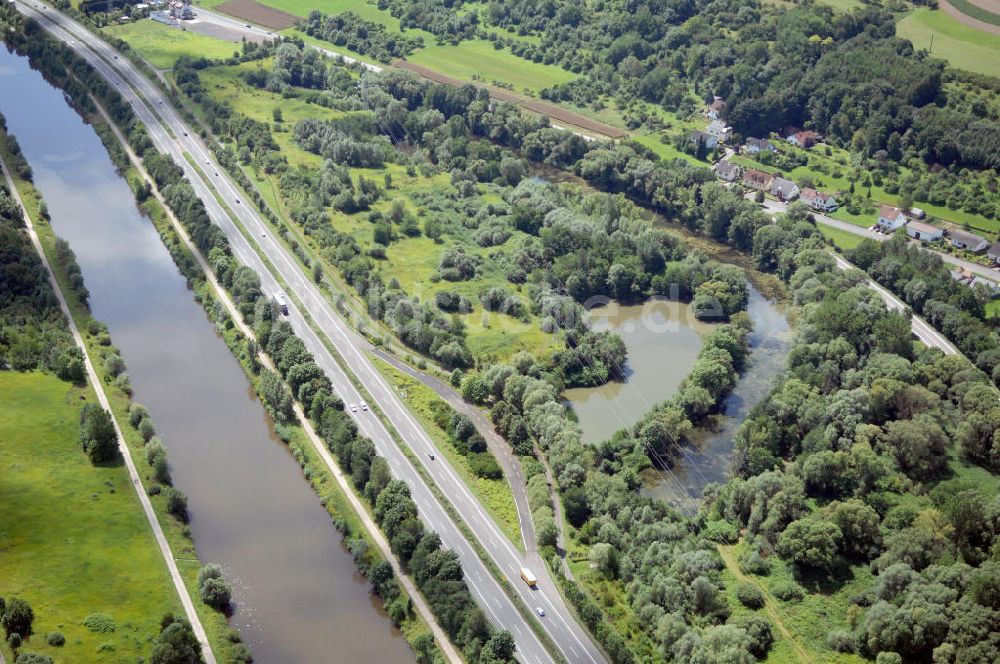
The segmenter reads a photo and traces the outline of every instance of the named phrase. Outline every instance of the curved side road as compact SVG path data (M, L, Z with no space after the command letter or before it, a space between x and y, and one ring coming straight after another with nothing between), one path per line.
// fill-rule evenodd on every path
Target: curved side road
M957 348L941 333L916 314L911 315L911 328L914 335L927 346L941 350L944 354L960 354ZM908 311L909 307L900 299L870 278L867 281L868 286L878 294L890 310L899 311ZM838 267L843 270L861 270L836 254L831 254L834 258Z
M451 664L463 664L463 660L436 619L425 599L416 587L412 579L405 573L382 533L358 497L353 487L316 432L299 403L295 401L293 406L295 415L317 453L328 468L382 554L390 563L397 578L412 600L417 611L429 626L439 646ZM135 168L152 186L152 193L162 206L178 236L197 261L216 297L223 305L241 333L250 340L257 341L255 333L244 321L228 293L219 283L209 264L167 204L160 191L127 141L101 104L95 99L99 112L114 134ZM277 371L270 358L262 351L258 350L257 357L263 366L272 371Z
M111 47L78 24L47 7L42 12L20 0L15 3L20 11L36 19L42 27L73 48L122 94L145 125L152 141L163 154L170 154L182 168L215 223L225 232L237 258L260 274L265 292L290 291L289 321L330 378L340 396L348 403L361 403L362 395L308 321L307 316L322 331L418 458L421 465L448 500L525 605L544 609L545 617L538 621L564 658L572 662L600 664L607 660L573 616L556 589L539 574L540 587L533 591L520 581L519 571L526 561L512 546L455 472L446 464L427 460L437 449L371 363L343 321L261 216L240 200L242 196L201 141L163 100L160 92L124 58L118 58ZM444 544L458 554L473 592L493 623L512 632L523 662L545 662L554 660L513 600L496 580L413 463L373 411L355 414L360 431L371 438L394 474L408 484L425 522L440 535Z
M119 449L132 482L133 487L152 530L162 557L166 565L187 617L200 644L206 664L218 664L208 640L207 635L182 578L164 533L148 496L145 491L130 452L116 418L112 417ZM101 407L113 414L102 384L94 368L80 333L46 256L31 220L15 186L5 163L0 158L0 165L7 185L22 211L30 238L44 265L63 314L66 318L75 343L83 354L88 378L94 389Z

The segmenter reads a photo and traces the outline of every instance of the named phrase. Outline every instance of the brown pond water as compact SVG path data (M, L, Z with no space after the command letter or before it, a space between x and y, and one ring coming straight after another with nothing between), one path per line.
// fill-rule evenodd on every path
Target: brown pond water
M33 168L37 186L45 197L56 233L68 240L79 258L95 317L106 323L126 362L137 401L147 406L166 445L176 486L188 495L193 535L201 561L219 563L234 586L235 611L231 621L250 646L257 663L412 663L414 655L370 593L327 514L284 445L275 436L273 427L240 367L188 289L152 224L138 212L128 185L117 174L97 135L65 102L62 94L29 68L27 60L0 49L0 108Z
M624 368L625 381L612 381L598 387L568 389L563 393L582 429L584 442L595 444L608 439L617 431L638 421L656 405L672 397L683 379L688 375L701 348L700 335L713 327L696 319L691 305L654 297L641 305L621 305L614 301L587 310L592 329L617 331L624 340L628 353Z

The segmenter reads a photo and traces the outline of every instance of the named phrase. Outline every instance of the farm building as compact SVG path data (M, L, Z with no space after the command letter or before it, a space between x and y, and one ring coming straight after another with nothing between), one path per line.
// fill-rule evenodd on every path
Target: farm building
M973 252L979 252L987 249L989 245L988 241L984 238L975 234L960 230L949 231L949 238L952 245L958 248L967 250Z
M910 221L906 226L907 233L909 236L925 242L930 242L938 240L943 237L943 230L925 223L917 221Z

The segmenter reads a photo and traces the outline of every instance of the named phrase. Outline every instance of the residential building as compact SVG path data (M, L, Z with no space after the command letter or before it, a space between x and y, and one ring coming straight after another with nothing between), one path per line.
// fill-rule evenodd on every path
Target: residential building
M769 191L774 180L774 176L765 172L754 169L747 169L743 175L743 182L748 186L754 189L765 191Z
M967 250L976 253L987 249L989 245L988 241L984 238L975 234L960 230L949 231L949 238L952 245L958 248Z
M744 146L744 150L748 153L755 154L762 152L775 152L774 146L768 139L748 138Z
M727 126L724 121L717 119L709 123L706 132L711 135L716 136L720 141L724 141L729 138L731 131L731 127Z
M925 211L919 208L914 207L910 209L909 214L913 219L923 220L926 216Z
M707 150L714 150L717 146L719 142L719 138L700 130L693 130L690 136L690 142L695 145L702 144Z
M907 218L899 208L891 206L883 205L879 207L879 215L876 224L881 231L890 233L902 227L906 224Z
M1000 264L1000 241L992 245L989 249L987 253L988 258L995 264Z
M780 200L785 201L793 200L800 195L800 190L796 183L783 177L774 177L771 184L770 193Z
M726 160L721 160L714 165L714 169L717 176L721 179L728 182L733 182L740 178L742 174L742 168L736 164Z
M710 119L717 120L721 119L726 107L725 101L720 96L714 96L713 101L708 106L706 110L706 114Z
M918 221L910 221L906 226L906 231L909 236L925 242L932 242L943 238L943 229L935 227L929 224Z
M814 146L821 138L817 132L810 130L795 132L787 137L787 142L788 142L799 147L808 149Z
M832 212L836 210L838 206L836 199L831 195L816 190L812 188L804 188L800 195L800 200L815 210L826 212Z

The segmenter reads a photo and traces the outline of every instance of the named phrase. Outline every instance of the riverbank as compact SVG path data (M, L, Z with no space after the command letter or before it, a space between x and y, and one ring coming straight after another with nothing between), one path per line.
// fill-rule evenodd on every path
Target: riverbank
M105 499L113 505L98 507L101 517L94 524L75 517L66 527L32 532L59 534L58 541L45 543L45 555L29 555L9 578L15 579L27 570L33 570L29 593L60 589L44 608L63 606L70 613L84 604L123 623L119 638L107 636L107 632L96 632L102 642L92 651L102 655L97 661L108 661L119 648L130 654L159 632L159 618L165 613L186 613L205 649L206 662L215 664L214 652L231 653L239 639L228 640L226 618L190 598L198 596L196 577L200 567L186 526L169 513L166 493L130 460L141 451L143 441L131 427L117 427L126 465L100 465L109 475L100 491L127 497L135 490L142 505L132 513L119 510L117 519L106 520L118 497ZM66 263L58 258L44 203L32 182L13 172L11 181L21 204L60 290L65 313L78 345L91 358L103 358L116 353L105 327L92 318L86 305L79 298L80 289L71 288ZM105 361L90 363L91 387L77 388L78 403L87 401L105 406L120 423L127 415L130 402L126 382L112 380ZM39 462L56 464L45 477L62 477L57 493L59 506L46 518L61 518L66 488L85 479L72 471L82 472L85 457L59 455L52 460L32 450L32 458ZM74 532L82 524L88 526L80 541L97 536L95 544L71 556L59 557L60 548L76 548L79 540L65 537L66 532ZM14 163L13 146L0 131L0 161ZM48 572L70 574L73 581L49 585L37 583ZM56 624L72 633L81 629L84 615L74 615L71 619ZM135 578L148 578L148 596L137 597ZM146 552L133 546L115 556L115 551L130 542L146 541ZM78 448L78 436L51 442ZM24 506L13 523L37 523L46 519L24 520ZM122 580L128 588L109 595L107 589ZM125 633L125 628L146 633L141 641ZM85 580L75 578L72 571L82 562ZM106 527L116 528L118 537L107 537ZM43 650L41 638L31 645L33 651ZM90 638L76 637L72 645L88 642ZM31 412L23 412L25 424L32 421ZM42 495L46 483L41 483L34 492ZM93 572L97 568L106 568L106 576ZM88 661L89 652L80 654L80 661ZM80 419L78 413L73 419L78 432ZM117 598L114 604L104 605L109 597ZM77 509L84 514L89 508L79 504ZM20 395L20 391L0 391L5 394ZM45 445L44 433L35 445ZM50 568L53 559L63 562ZM149 609L150 600L160 605ZM46 508L43 501L32 506ZM32 542L31 534L22 541ZM134 516L140 523L128 522ZM146 520L139 516L146 510Z

